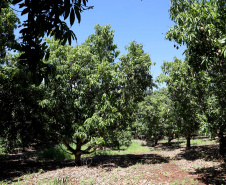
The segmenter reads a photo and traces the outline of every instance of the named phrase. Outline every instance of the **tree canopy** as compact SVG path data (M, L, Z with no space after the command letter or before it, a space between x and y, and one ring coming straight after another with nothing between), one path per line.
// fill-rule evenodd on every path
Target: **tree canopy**
M129 142L131 138L131 126L133 119L132 115L136 109L138 102L142 101L148 89L151 89L154 83L150 74L151 59L148 54L143 51L143 46L132 41L128 47L128 53L119 57L119 62L115 62L120 53L117 49L117 45L113 43L114 37L114 32L109 25L105 26L95 25L95 33L90 35L85 42L73 48L68 45L61 45L60 40L50 39L45 39L49 46L50 54L48 59L45 63L49 64L53 67L48 79L39 86L34 86L29 80L25 81L26 89L21 84L8 76L13 73L16 79L20 79L21 74L24 80L29 78L18 68L18 62L13 63L13 60L17 61L18 57L10 58L7 66L2 66L1 71L1 76L5 82L1 84L1 97L0 101L5 103L1 107L6 116L2 121L1 125L4 132L0 136L5 138L5 142L13 146L17 144L26 145L33 141L53 141L63 144L68 152L76 156L76 164L80 164L80 155L92 153L98 148L105 146L112 147L119 147L124 144ZM34 130L38 133L31 135L29 128ZM7 109L7 103L12 102L11 108ZM44 138L39 138L37 134L43 134ZM10 137L14 135L18 135L14 140ZM39 128L34 129L36 122ZM3 101L8 97L8 102ZM22 92L16 94L15 91ZM18 112L21 116L16 116ZM31 94L28 98L25 96ZM24 121L25 125L21 126ZM13 119L15 115L17 119ZM18 139L21 143L17 143Z
M55 1L47 0L49 1L29 0L24 1L20 0L13 0L11 1L3 0L2 4L4 8L0 15L0 19L8 22L0 27L8 33L3 35L1 42L6 43L5 40L11 40L10 44L6 44L2 45L1 54L3 51L3 55L6 47L9 49L15 49L21 53L20 57L18 58L18 62L22 68L25 68L31 79L32 83L40 84L44 77L46 73L50 71L50 67L43 62L44 57L48 58L49 55L47 43L42 39L45 37L53 37L53 36L63 44L67 42L70 44L72 39L77 39L74 33L69 27L64 20L69 19L70 21L70 25L73 25L77 17L79 24L81 20L81 13L85 10L91 9L93 6L87 6L88 0L65 0ZM21 35L20 40L17 44L11 44L15 42L13 34L13 30L18 22L17 19L9 6L10 2L13 5L19 5L19 11L21 11L21 15L26 15L27 19L24 20L21 24L22 28L20 31ZM11 15L7 15L8 20L4 18L9 10Z
M220 134L221 142L225 136L225 126L226 112L225 114L226 106L226 78L225 74L226 66L226 31L225 27L226 13L226 5L224 0L171 0L170 17L176 24L166 33L166 38L175 42L180 45L184 44L187 48L185 51L187 62L196 75L196 78L201 79L202 83L199 83L196 79L197 88L199 96L198 100L202 107L204 112L209 112L213 115L219 111L219 117L216 125L217 131ZM219 105L214 114L213 114L213 110L209 110L210 101L212 104ZM226 154L226 142L224 146ZM204 99L200 98L203 94Z

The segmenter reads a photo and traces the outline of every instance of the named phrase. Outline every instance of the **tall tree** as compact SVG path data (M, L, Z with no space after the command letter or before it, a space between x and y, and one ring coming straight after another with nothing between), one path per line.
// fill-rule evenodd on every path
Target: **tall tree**
M220 143L221 153L225 155L226 151L225 133L226 133L225 127L226 113L226 78L225 74L226 66L226 31L225 27L226 15L226 5L224 0L171 0L170 15L171 19L177 24L168 30L166 37L167 39L172 40L179 44L184 44L188 47L185 51L186 55L186 59L195 72L205 71L211 79L212 91L216 97L217 104L219 105L219 109L221 117L221 120L215 128L219 128Z
M46 99L42 101L42 105L49 110L48 114L52 119L49 124L52 132L58 140L60 142L65 145L68 151L75 156L75 161L77 165L81 165L81 155L91 153L104 144L112 146L120 143L119 138L123 139L122 133L129 129L130 125L130 116L134 109L138 101L142 99L146 89L152 87L152 79L149 70L151 64L150 57L142 51L142 46L134 42L128 47L129 51L128 55L120 57L121 63L115 63L115 59L119 55L119 51L116 50L117 46L113 42L114 36L114 32L110 30L110 25L102 27L96 24L95 28L96 32L89 37L81 46L77 46L73 48L69 46L61 46L56 40L48 41L50 45L50 57L48 62L56 68L46 87Z

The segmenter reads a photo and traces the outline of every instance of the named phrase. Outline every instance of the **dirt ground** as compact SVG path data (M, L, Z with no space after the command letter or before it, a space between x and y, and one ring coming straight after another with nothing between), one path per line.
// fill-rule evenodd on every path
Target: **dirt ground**
M170 145L161 143L155 147L144 146L150 148L150 152L144 153L124 155L104 156L97 156L90 158L83 159L83 166L79 167L74 166L73 160L67 160L62 162L46 161L40 161L33 157L32 153L12 155L0 160L0 180L5 180L4 185L10 182L18 182L18 184L25 184L29 185L34 184L90 184L88 185L95 184L111 185L120 184L136 184L140 185L155 184L186 184L196 184L200 185L207 184L226 184L226 166L222 159L218 153L218 145L200 145L193 146L188 150L183 146Z

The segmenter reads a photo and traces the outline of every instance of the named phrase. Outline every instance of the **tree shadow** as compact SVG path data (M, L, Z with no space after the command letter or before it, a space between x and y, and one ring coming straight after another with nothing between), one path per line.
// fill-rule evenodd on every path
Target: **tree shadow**
M172 141L169 143L159 143L156 145L152 144L154 143L150 141L147 141L146 144L146 146L151 147L155 148L153 149L158 149L158 148L162 150L166 150L169 151L177 149L182 148L181 143L183 143L182 141L178 141L172 142Z
M16 181L15 179L24 175L38 172L43 171L48 171L71 166L74 166L74 160L56 161L44 160L40 160L36 157L35 156L35 151L30 152L27 151L24 153L9 155L5 155L0 158L0 181L12 181L12 182Z
M199 159L203 159L207 161L222 161L223 158L222 157L219 153L219 146L217 145L207 145L203 146L193 146L189 149L185 148L182 152L175 157L176 159L181 160L179 159L184 159L192 161Z
M199 180L206 184L211 184L222 185L226 183L226 165L225 163L218 166L211 167L205 168L196 169L196 171L191 173L192 174L200 175L199 176L198 180Z
M27 174L38 173L50 171L59 169L67 167L75 167L74 159L61 161L45 160L40 160L33 157L30 153L30 157L23 154L18 154L16 155L9 155L1 159L0 160L0 181L8 181L15 182L20 177ZM158 155L150 154L146 154L142 155L105 155L83 158L81 163L90 167L101 167L106 169L107 171L117 167L121 167L125 168L137 164L147 164L168 163L170 158L165 158Z
M93 167L113 168L120 167L125 168L138 164L155 164L168 163L169 161L169 157L163 157L159 155L153 154L138 154L140 155L132 154L128 154L126 155L105 155L97 156L93 157L93 160L90 166Z

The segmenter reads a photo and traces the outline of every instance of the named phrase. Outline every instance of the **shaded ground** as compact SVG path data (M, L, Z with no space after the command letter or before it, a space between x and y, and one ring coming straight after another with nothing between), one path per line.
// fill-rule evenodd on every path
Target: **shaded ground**
M226 167L218 153L218 146L216 145L195 146L188 150L186 150L184 146L174 144L170 145L162 143L155 147L150 147L150 153L123 155L101 156L97 156L90 158L83 159L84 166L75 168L73 160L69 160L61 162L47 161L38 161L34 156L32 152L25 154L12 155L5 158L0 158L0 179L5 180L18 181L19 176L20 178L21 184L89 184L140 184L195 184L225 184L226 180Z
M189 149L183 149L183 153L182 151L177 157L176 155L177 159L179 159L184 158L184 159L192 161L199 159L203 159L207 161L213 161L222 160L222 156L219 154L218 149L218 145L207 145L203 146L193 146Z

